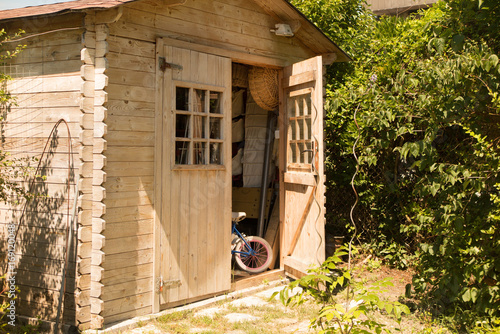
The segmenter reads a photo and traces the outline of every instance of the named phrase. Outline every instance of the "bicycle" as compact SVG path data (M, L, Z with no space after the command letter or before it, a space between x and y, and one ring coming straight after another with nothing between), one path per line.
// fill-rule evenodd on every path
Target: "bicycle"
M273 256L273 252L269 243L264 239L257 236L247 236L239 232L235 225L246 217L246 212L232 212L232 242L231 253L235 260L235 261L239 268L250 273L260 273L268 269L271 263Z

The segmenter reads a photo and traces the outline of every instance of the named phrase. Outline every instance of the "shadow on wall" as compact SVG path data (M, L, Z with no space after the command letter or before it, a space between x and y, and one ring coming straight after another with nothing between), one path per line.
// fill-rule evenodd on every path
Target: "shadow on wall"
M19 290L15 304L17 317L23 316L43 320L43 328L52 323L76 324L76 306L75 302L77 246L76 228L69 229L71 222L76 226L76 216L72 220L75 194L74 162L69 150L67 130L63 126L53 132L43 155L38 154L40 167L33 180L29 180L31 192L35 197L21 205L13 206L7 211L8 217L5 223L17 228L15 253L17 262L16 272L11 273ZM0 254L7 254L7 242L1 242L0 247ZM2 256L2 272L7 266L7 256ZM19 317L16 322L22 321Z

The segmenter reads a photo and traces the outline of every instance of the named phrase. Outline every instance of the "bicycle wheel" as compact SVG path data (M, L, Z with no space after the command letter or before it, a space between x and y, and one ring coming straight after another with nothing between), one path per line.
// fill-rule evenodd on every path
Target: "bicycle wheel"
M243 270L252 273L259 273L265 271L269 267L273 257L272 249L269 243L265 239L255 236L250 236L245 238L250 247L255 251L255 255L248 255L240 253L234 253L235 260L238 266ZM236 246L234 251L241 252L247 252L249 251L247 246L244 242L240 240Z

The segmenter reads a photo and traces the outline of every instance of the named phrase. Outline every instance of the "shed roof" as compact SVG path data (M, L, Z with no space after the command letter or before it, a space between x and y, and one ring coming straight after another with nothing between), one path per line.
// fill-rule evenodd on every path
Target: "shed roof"
M296 35L302 42L312 50L316 50L319 54L335 53L337 58L333 61L348 61L352 59L342 50L327 36L287 0L253 0L260 6L270 15L283 22L292 21L298 21L301 27ZM9 20L46 15L61 14L69 12L78 12L88 10L103 10L142 0L77 0L65 2L36 6L0 11L0 21Z

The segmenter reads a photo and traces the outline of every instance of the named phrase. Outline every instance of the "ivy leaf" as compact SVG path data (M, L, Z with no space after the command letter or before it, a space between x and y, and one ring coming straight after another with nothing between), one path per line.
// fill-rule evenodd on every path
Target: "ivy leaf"
M465 36L461 34L458 34L453 36L451 46L453 50L453 51L458 52L462 51L464 46L465 38Z

